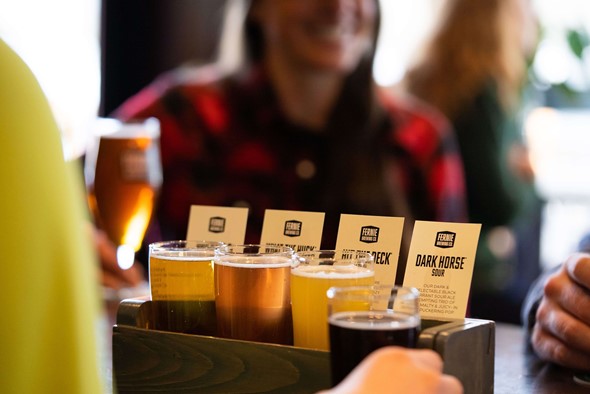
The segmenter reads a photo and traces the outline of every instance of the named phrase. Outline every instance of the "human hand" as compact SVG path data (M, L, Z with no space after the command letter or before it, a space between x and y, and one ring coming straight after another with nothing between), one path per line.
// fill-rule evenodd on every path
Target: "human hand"
M139 285L146 280L143 268L138 262L134 263L131 268L124 270L120 268L117 262L116 250L116 246L103 231L94 228L94 241L100 261L101 271L101 281L103 286L117 290L126 287L134 287Z
M410 349L390 346L376 350L368 356L337 386L329 390L323 391L317 394L377 394L381 393L412 394L444 394L463 393L461 382L457 378L442 373L443 363L441 358L436 352L426 349Z
M571 368L585 370L590 370L590 254L579 253L573 255L568 258L558 272L548 278L544 286L544 294L536 314L536 320L531 338L531 343L537 355L543 359Z

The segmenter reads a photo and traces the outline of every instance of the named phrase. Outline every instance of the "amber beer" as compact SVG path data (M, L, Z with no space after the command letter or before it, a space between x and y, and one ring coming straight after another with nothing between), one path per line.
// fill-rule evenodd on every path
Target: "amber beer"
M218 242L196 241L182 241L159 242L150 245L149 273L150 289L154 316L153 320L155 329L193 334L208 335L216 335L215 297L214 286L214 267L213 262L215 249L223 244Z
M243 340L290 345L292 341L292 327L290 290L290 272L294 256L292 249L284 247L272 247L245 245L221 248L215 260L215 274L216 309L218 333L220 337Z
M419 300L419 292L414 288L398 286L360 286L332 288L328 291L328 322L329 326L332 380L333 385L340 383L365 357L378 348L392 345L416 348L420 327Z
M357 252L347 255L339 251L314 251L299 253L299 264L291 270L291 289L294 341L295 346L309 348L325 350L329 349L327 318L328 317L326 292L331 287L357 286L370 285L374 284L374 275L373 258L371 254L363 252Z
M90 151L86 159L86 176L90 208L94 215L98 227L102 229L116 245L129 245L135 252L139 249L151 217L154 205L162 180L159 146L159 123L154 119L149 119L144 122L132 123L123 123L110 119L114 125L114 131L99 136L97 146Z

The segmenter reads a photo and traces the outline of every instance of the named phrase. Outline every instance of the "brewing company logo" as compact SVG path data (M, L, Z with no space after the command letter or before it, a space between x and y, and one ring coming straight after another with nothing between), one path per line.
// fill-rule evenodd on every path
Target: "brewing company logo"
M302 223L301 221L294 220L290 220L285 222L284 229L284 235L290 237L297 237L301 235Z
M225 227L226 219L222 217L211 217L209 221L209 231L215 233L222 233L225 231Z
M454 245L456 233L448 231L440 231L442 232L437 232L435 243L435 247L442 248L450 248L454 247Z
M360 237L360 242L369 243L374 243L378 242L379 234L379 228L374 226L364 226L361 228Z

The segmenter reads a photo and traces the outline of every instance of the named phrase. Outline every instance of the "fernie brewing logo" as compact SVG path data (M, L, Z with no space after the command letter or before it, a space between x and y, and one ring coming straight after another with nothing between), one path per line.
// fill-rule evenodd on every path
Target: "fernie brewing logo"
M222 217L211 217L209 221L209 231L215 233L223 233L225 230L225 225L226 219Z
M285 222L284 229L284 235L290 237L297 237L301 235L302 223L301 221L291 220Z
M456 233L448 231L440 231L442 232L437 232L435 243L435 247L442 248L450 248L454 247L454 245Z
M369 243L374 243L378 242L379 234L379 228L374 226L364 226L361 228L360 237L360 242Z

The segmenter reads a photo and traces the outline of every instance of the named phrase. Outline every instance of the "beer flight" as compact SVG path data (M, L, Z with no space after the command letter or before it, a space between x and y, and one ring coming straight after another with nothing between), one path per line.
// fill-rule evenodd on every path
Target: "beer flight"
M344 377L368 354L379 347L390 345L415 347L420 324L418 292L411 288L374 286L374 259L371 253L330 250L320 250L295 253L292 248L273 245L228 245L221 242L193 241L171 241L151 244L149 248L149 278L155 325L154 329L191 334L208 335L223 338L294 346L319 350L331 350L334 385Z

